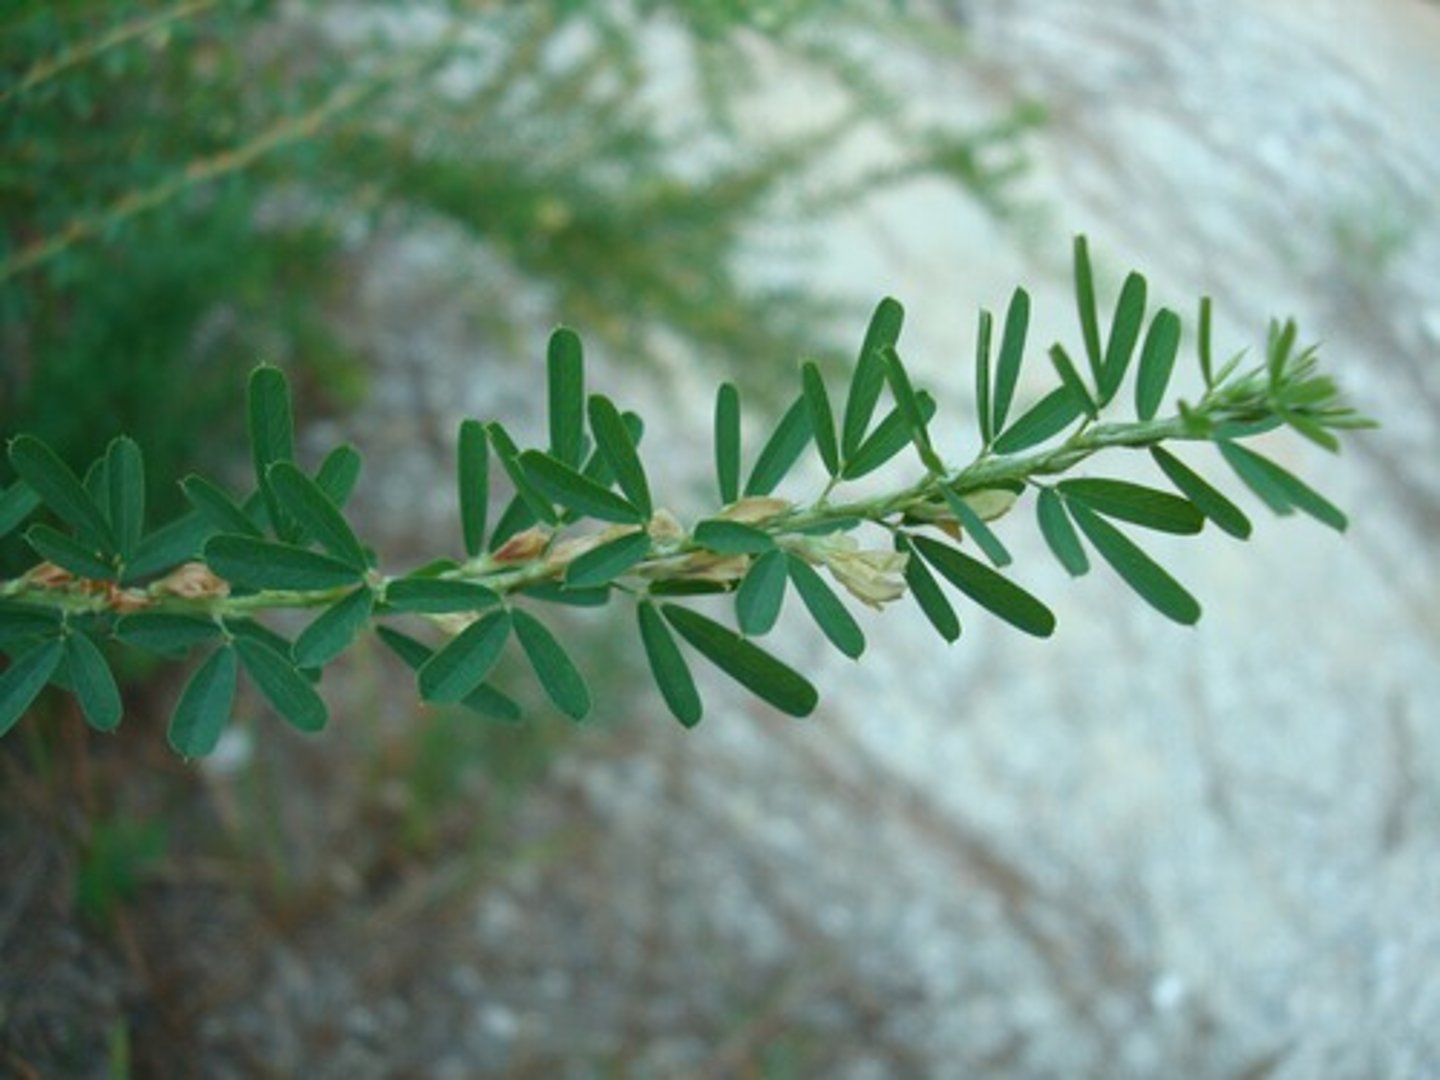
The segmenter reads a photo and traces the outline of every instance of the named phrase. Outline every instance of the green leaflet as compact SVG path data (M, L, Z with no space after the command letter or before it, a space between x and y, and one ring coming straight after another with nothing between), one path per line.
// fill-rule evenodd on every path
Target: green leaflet
M714 442L716 474L720 500L723 505L728 505L738 500L741 456L740 437L740 404L738 390L729 382L721 384L717 391L714 419Z
M703 706L687 663L665 622L650 602L642 601L636 608L639 631L650 668L665 703L677 720L686 728L693 728L702 718Z
M1068 499L1077 501L1102 514L1156 530L1179 535L1190 535L1200 532L1203 526L1204 515L1188 500L1166 492L1121 480L1098 478L1077 478L1060 481L1055 487Z
M984 520L967 501L948 487L942 487L942 492L947 504L956 517L966 534L972 537L994 566L1001 567L1011 564L1012 559L1010 553Z
M228 720L236 686L237 662L235 650L226 645L216 650L195 671L180 698L170 720L167 735L168 743L176 753L186 758L202 757L213 751Z
M1050 348L1049 354L1052 364L1060 378L1063 386L1068 389L1083 410L1092 420L1098 418L1098 409L1097 405L1064 348L1057 343Z
M1208 389L1216 384L1213 369L1212 340L1212 302L1210 296L1205 296L1200 299L1197 336L1197 351L1203 378Z
M0 494L0 537L6 536L26 520L32 512L41 505L41 499L23 480L19 480Z
M348 444L343 444L336 447L327 454L316 473L315 482L328 499L338 508L343 508L348 501L358 480L364 459L356 448Z
M294 458L293 413L288 385L283 373L276 367L262 365L254 370L249 378L247 400L247 419L255 476L272 527L281 540L293 541L299 538L293 524L284 515L268 483L267 476L270 466L278 462L292 462Z
M673 604L664 604L661 610L669 624L694 648L725 673L765 701L786 714L797 717L810 715L818 701L818 694L809 682L791 668L726 627L692 610Z
M536 523L536 517L524 499L517 495L506 506L490 538L489 545L491 552L499 551L508 540L520 532Z
M1059 562L1072 577L1080 577L1089 571L1089 562L1060 497L1053 488L1043 487L1039 492L1036 506L1039 525L1044 539Z
M724 520L706 520L698 523L692 533L692 538L696 544L719 554L762 554L774 548L774 539L764 530L746 524Z
M896 403L896 408L927 470L938 476L945 472L945 467L933 450L926 425L926 420L917 395L912 386L898 353L890 346L881 351L886 367L886 376Z
M319 668L345 651L368 622L373 609L374 596L369 588L360 587L319 615L297 638L293 648L293 655L297 665L303 668Z
M1003 431L1012 403L1022 364L1030 314L1030 296L1023 288L1017 288L1012 295L1007 311L997 365L992 401L993 416L990 424L992 433Z
M812 438L809 410L803 394L787 410L756 460L744 489L745 496L762 496L770 494L789 472L801 455Z
M737 620L743 633L751 637L763 636L772 629L782 608L787 578L786 554L778 549L772 549L756 559L740 584L735 596Z
M70 683L88 724L97 731L110 732L119 726L123 713L123 706L119 690L105 658L90 637L82 632L72 632L65 637L65 659Z
M23 641L28 638L51 636L58 634L62 621L61 614L54 609L31 604L0 599L0 645Z
M1132 272L1127 276L1117 301L1100 376L1097 381L1101 404L1107 404L1119 389L1132 358L1144 321L1148 285L1142 275Z
M197 514L192 511L156 529L143 538L124 570L121 581L127 584L167 570L197 557L205 541L213 531L212 527Z
M1031 448L1061 432L1084 413L1084 407L1069 386L1061 385L1043 397L996 438L994 445L995 453L1008 454Z
M841 443L842 455L847 461L855 454L864 439L885 381L885 366L880 353L885 347L897 344L904 320L903 306L888 296L880 301L870 320L849 387L844 412Z
M845 655L853 659L858 658L864 651L866 642L862 631L842 602L814 569L802 558L792 553L786 553L786 564L790 578L811 616L831 643Z
M472 419L466 419L460 424L457 442L457 472L458 494L464 546L467 556L474 559L483 552L488 510L489 449L483 425Z
M117 554L117 544L112 528L94 499L64 462L45 443L29 435L20 435L10 442L9 459L19 477L40 499L48 509L73 529L84 546L108 557Z
M363 575L363 569L352 564L289 544L256 539L248 536L221 534L211 538L204 547L205 562L219 576L235 586L252 589L304 591L340 588L358 583Z
M651 541L647 532L639 531L626 534L609 541L578 556L566 567L565 584L574 589L588 589L607 584L645 559L650 553Z
M618 494L587 478L581 473L539 451L529 450L520 454L519 461L528 479L535 489L554 502L588 516L618 523L633 524L643 520L643 516L637 507Z
M1342 532L1348 527L1348 519L1343 512L1298 478L1274 462L1244 447L1229 441L1222 441L1217 444L1222 455L1243 482L1275 512L1282 515L1298 509L1334 529Z
M840 453L835 428L833 413L823 377L817 365L807 361L802 367L802 384L804 396L810 412L811 425L817 449L829 474L833 477L840 473Z
M187 500L199 515L213 528L218 531L261 538L262 533L259 527L229 495L217 485L200 475L192 474L181 481L181 488Z
M314 537L324 549L340 561L362 572L368 568L368 559L364 548L339 510L312 479L289 461L280 461L269 467L267 477L270 488L282 509L304 532Z
M579 608L602 607L609 602L611 591L608 586L574 588L548 581L524 588L522 595L544 602Z
M1168 618L1185 625L1195 624L1201 613L1200 606L1191 594L1126 536L1081 502L1069 507L1074 520L1094 547L1127 584L1149 604Z
M26 543L42 558L70 572L78 577L99 580L114 580L117 575L116 567L79 540L44 524L33 524L25 533Z
M1181 325L1179 317L1171 310L1161 308L1152 321L1142 349L1135 390L1137 418L1149 421L1155 416L1167 390L1180 345Z
M247 673L278 713L298 730L310 733L321 731L327 722L328 711L323 701L305 677L300 674L290 659L258 640L243 637L235 639L234 646Z
M947 643L953 643L960 636L962 629L960 622L950 603L906 536L897 533L896 546L908 555L904 572L907 585L928 620Z
M1152 457L1172 483L1207 517L1228 534L1243 540L1251 535L1252 526L1245 514L1226 497L1171 453L1157 446L1151 448Z
M483 683L458 703L478 713L509 723L521 721L522 711L519 705L507 695ZM376 628L377 636L413 670L419 671L433 654L433 650L408 635L382 625Z
M1032 595L1008 579L957 549L923 536L913 535L909 539L925 561L971 599L1021 631L1039 637L1048 637L1054 630L1055 618L1048 608Z
M162 655L174 657L183 656L191 647L213 641L222 634L221 627L211 618L161 612L139 612L122 617L116 624L115 636L129 646Z
M1093 275L1086 237L1079 235L1074 240L1074 280L1078 311L1086 353L1090 363L1092 374L1097 384L1101 381L1103 372L1103 359Z
M601 395L591 395L588 407L591 428L599 451L613 473L621 489L642 520L647 520L654 513L647 479L636 448L636 443L617 409L609 399Z
M550 525L558 524L559 518L550 502L534 487L529 478L527 470L519 463L520 453L516 445L500 423L492 421L485 426L491 444L507 475L516 489L517 497L524 502L535 519ZM492 548L497 545L496 539L492 537Z
M982 309L979 316L976 343L975 374L975 406L981 433L983 446L988 447L992 441L994 432L991 408L991 387L990 364L993 317L989 311Z
M433 654L418 671L418 684L421 696L427 702L459 702L481 685L498 659L512 628L512 618L507 610L488 612Z
M574 468L580 468L584 442L584 383L582 343L577 334L569 328L559 327L550 336L547 352L550 452L559 461Z
M142 454L137 444L127 436L121 436L112 440L107 450L105 461L105 490L109 521L116 538L117 552L122 562L128 560L133 554L143 534L145 509L145 480Z
M394 580L386 584L385 601L393 609L399 611L430 614L461 613L478 611L499 603L499 595L487 587L474 582L445 579L408 577Z
M524 610L516 608L512 613L514 630L542 688L560 711L573 720L583 720L592 707L591 697L583 677L558 641L541 622Z
M0 736L4 736L15 725L56 672L64 653L64 645L60 639L53 638L39 644L12 660L10 665L0 677Z
M244 617L223 618L224 629L236 640L243 638L258 641L284 657L294 657L294 644L283 635L252 618ZM301 673L312 683L318 682L321 676L320 670L305 668Z
M888 413L854 453L846 459L841 476L848 480L859 479L884 465L911 443L910 430L897 407ZM921 415L928 424L936 412L936 402L926 391L918 391L916 396Z

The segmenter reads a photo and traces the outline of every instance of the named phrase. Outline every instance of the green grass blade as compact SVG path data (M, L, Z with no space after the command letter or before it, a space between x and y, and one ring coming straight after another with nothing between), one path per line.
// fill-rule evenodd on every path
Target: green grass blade
M666 604L661 608L665 618L680 636L718 668L772 706L791 716L804 717L811 713L818 701L817 691L804 677L774 657L728 628L690 609L673 604Z

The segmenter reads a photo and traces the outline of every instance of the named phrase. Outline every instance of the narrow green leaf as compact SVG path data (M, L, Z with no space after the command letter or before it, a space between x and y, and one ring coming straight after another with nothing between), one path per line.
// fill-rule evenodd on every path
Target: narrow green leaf
M233 617L221 619L225 630L234 640L243 638L258 641L284 657L293 657L295 649L294 643L286 637L253 618L247 617ZM318 682L321 674L317 669L302 669L302 674L311 682Z
M0 677L0 736L4 736L16 724L56 672L64 653L64 647L60 639L49 639L13 659L10 665Z
M324 702L308 681L299 673L291 660L263 643L249 638L237 638L233 644L247 673L276 711L296 729L309 733L323 730L328 718L328 711Z
M866 642L862 631L842 602L814 569L802 558L792 553L786 553L786 563L789 576L811 616L824 634L844 655L853 659L858 658L864 651Z
M481 685L498 659L512 628L512 618L509 610L489 611L437 651L419 670L418 683L421 696L427 702L459 702Z
M433 655L434 650L408 635L384 625L376 625L376 636L398 656L411 669L418 672Z
M66 665L70 682L88 724L97 731L110 732L117 728L123 716L123 706L120 693L106 659L88 635L82 632L72 632L65 637Z
M221 635L222 629L213 619L166 612L139 612L122 617L116 624L115 635L128 646L170 657L183 656L191 647L213 641Z
M230 534L220 534L211 538L204 547L204 560L211 570L234 586L259 590L283 590L306 591L339 588L359 583L364 571L351 564L292 545Z
M492 421L485 426L490 442L506 473L516 489L517 495L524 502L536 519L549 525L557 525L559 518L553 506L532 484L525 469L519 462L520 454L518 448L500 423Z
M519 462L532 486L549 500L576 511L585 516L627 524L639 523L643 519L640 511L622 496L598 484L541 451L529 450L520 455Z
M521 595L546 603L550 603L579 608L603 607L610 601L611 593L609 586L573 588L553 582L542 582L523 589Z
M118 553L122 560L129 560L143 536L146 494L143 457L137 444L127 436L119 436L109 444L106 457L106 491L109 519L116 538Z
M478 583L460 580L406 577L391 581L386 585L385 600L390 607L398 611L428 614L463 613L478 611L499 603L501 597L492 590Z
M680 636L721 670L762 699L786 714L797 717L810 715L818 701L817 691L803 676L728 628L695 611L673 604L662 605L663 616Z
M1195 598L1161 567L1119 530L1080 502L1069 506L1072 516L1090 542L1105 560L1134 591L1159 612L1176 622L1186 625L1194 624L1201 615L1201 608Z
M249 378L247 400L247 417L253 464L257 485L264 501L271 526L282 541L298 540L298 535L293 524L283 513L269 485L267 474L270 466L278 462L294 462L293 412L288 384L284 375L277 367L262 365L254 370Z
M744 489L745 496L761 496L770 494L789 472L804 451L812 436L809 410L802 394L784 414L771 437L762 449L753 467Z
M1102 406L1110 401L1118 390L1130 363L1143 326L1147 294L1147 282L1140 273L1130 272L1123 284L1116 306L1106 347L1101 376L1097 381Z
M945 467L933 450L926 425L926 420L915 392L898 354L893 348L886 347L882 352L886 367L886 376L896 403L896 408L927 470L936 475L943 474Z
M882 349L897 343L903 325L904 315L903 306L888 296L880 301L869 323L848 391L842 426L841 448L843 457L848 461L859 448L866 434L885 381L885 366L880 354Z
M1049 351L1049 357L1062 383L1080 404L1084 412L1092 419L1098 418L1098 408L1096 403L1063 346L1057 343L1053 345Z
M1181 535L1197 534L1203 528L1204 516L1189 500L1163 491L1126 481L1103 478L1077 478L1060 481L1057 486L1060 493L1068 499L1081 502L1096 512L1156 530Z
M551 454L562 463L578 469L581 464L584 434L584 381L582 341L572 329L562 327L555 330L550 337L547 351L550 447Z
M1060 496L1051 488L1045 487L1040 489L1037 501L1037 516L1042 535L1056 558L1072 577L1082 576L1089 571L1089 561L1081 544Z
M601 395L591 395L588 405L588 416L597 447L609 466L626 497L644 520L648 520L653 511L648 483L633 439L619 412L609 399Z
M364 548L338 508L329 499L314 480L289 461L280 461L270 467L267 476L270 487L283 509L306 533L315 537L323 548L336 558L362 572L368 568L368 559Z
M953 643L960 635L962 630L960 622L950 603L908 539L903 535L897 537L897 546L908 555L904 573L907 585L929 621L946 642Z
M588 589L607 584L629 570L648 556L651 546L650 536L642 530L623 535L598 546L576 557L566 568L565 584L574 589Z
M457 442L459 503L465 551L468 557L475 558L483 552L488 510L489 449L483 425L478 420L466 419L460 425Z
M41 504L41 498L22 480L19 480L0 494L0 537L6 536L26 520Z
M36 637L45 637L58 635L62 620L60 613L52 608L0 599L0 644L8 644Z
M823 377L817 365L807 361L802 368L802 383L804 395L810 412L811 425L817 448L828 472L833 477L840 473L840 453L836 435L833 413Z
M260 529L236 502L220 487L202 476L192 474L181 481L181 488L187 500L199 515L215 529L219 531L260 538L262 534Z
M9 458L17 474L51 511L74 530L77 536L86 546L106 556L115 554L117 546L113 530L96 502L70 469L45 442L28 435L21 435L10 441Z
M695 543L713 552L721 554L762 554L775 548L774 540L767 532L747 524L723 520L706 520L697 524L692 535Z
M728 505L739 499L739 484L741 460L740 431L740 402L737 389L729 382L721 384L717 392L714 419L714 444L717 481L721 504Z
M237 674L236 651L227 645L218 649L207 658L194 673L180 698L169 722L167 737L169 744L175 752L186 758L202 757L213 751L228 720L235 693Z
M145 535L123 571L122 582L127 584L168 570L182 563L196 558L201 550L205 541L214 532L213 527L198 514L191 511Z
M981 310L976 340L975 385L976 410L983 444L987 448L992 441L994 433L991 405L991 382L990 369L993 317L988 310Z
M997 363L993 393L991 431L997 433L1004 429L1018 382L1027 337L1030 313L1030 296L1023 288L1017 288L1012 295L1007 311Z
M1243 482L1278 514L1287 514L1293 509L1298 509L1324 524L1338 531L1345 531L1349 521L1342 511L1283 467L1251 450L1230 441L1222 441L1217 444L1223 456Z
M1168 478L1189 500L1202 513L1228 534L1243 540L1251 536L1252 526L1245 514L1226 497L1167 450L1157 446L1150 449L1153 458Z
M1163 307L1152 320L1143 346L1136 384L1136 411L1140 420L1149 420L1155 416L1167 390L1180 345L1181 323L1178 314Z
M302 668L319 668L344 652L367 623L373 610L374 596L369 588L360 587L322 613L299 635L292 649L295 662Z
M898 408L891 410L874 429L852 456L848 457L844 465L842 475L847 480L859 479L887 463L911 443L910 431ZM936 412L936 402L926 391L919 391L916 396L921 415L928 424Z
M1060 433L1084 413L1083 405L1068 386L1063 385L1053 390L1032 406L995 440L994 449L999 454L1015 453L1032 447Z
M316 473L315 482L328 499L338 508L343 509L349 500L360 475L363 463L362 455L353 445L341 444L327 454Z
M1298 331L1296 323L1293 319L1287 319L1283 325L1272 321L1270 331L1267 352L1267 369L1272 390L1280 386Z
M649 602L642 602L637 607L639 632L651 671L663 698L672 715L686 728L693 728L702 718L703 706L688 666L670 631L661 616Z
M778 549L772 549L756 559L746 574L736 592L736 608L737 620L743 633L751 637L763 636L773 628L782 607L788 574L785 553Z
M544 624L524 610L516 609L512 614L515 633L543 689L558 709L572 720L581 721L590 711L593 702L583 677L559 642Z
M459 704L473 711L510 723L518 722L522 716L522 709L513 699L489 685L482 684L463 698ZM413 670L419 671L433 654L433 650L409 636L385 626L376 626L377 636Z
M1200 299L1197 336L1197 348L1200 366L1207 388L1215 386L1212 351L1212 302L1210 296L1205 296Z
M1331 453L1339 453L1341 445L1337 436L1319 423L1302 413L1295 412L1287 408L1277 406L1277 412L1287 425L1305 438Z
M948 505L966 534L972 537L993 565L1000 568L1013 562L1010 553L984 520L966 500L947 487L942 487L942 493Z
M527 503L517 494L506 506L490 538L489 545L491 553L500 550L507 541L517 534L535 524L537 519Z
M42 558L70 572L78 577L97 580L115 580L117 568L79 540L42 523L31 525L24 535L25 542Z
M1005 577L955 548L923 536L915 535L909 539L927 563L973 600L1021 631L1039 637L1048 637L1054 631L1055 619L1049 609L1032 595Z
M1097 384L1101 381L1103 370L1102 348L1092 267L1089 257L1087 238L1082 235L1076 237L1074 244L1074 276L1077 304L1086 354L1090 363L1092 375Z

